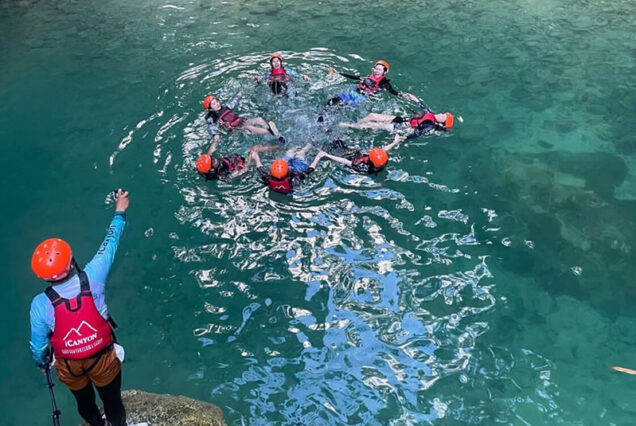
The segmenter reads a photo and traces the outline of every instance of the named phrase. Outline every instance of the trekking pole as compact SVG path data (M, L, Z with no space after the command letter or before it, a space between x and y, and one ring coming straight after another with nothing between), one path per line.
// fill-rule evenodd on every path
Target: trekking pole
M60 422L59 418L61 413L57 406L53 389L54 385L53 380L52 382L50 368L51 363L51 359L49 358L45 369L45 373L53 410L51 415L54 426L60 426Z

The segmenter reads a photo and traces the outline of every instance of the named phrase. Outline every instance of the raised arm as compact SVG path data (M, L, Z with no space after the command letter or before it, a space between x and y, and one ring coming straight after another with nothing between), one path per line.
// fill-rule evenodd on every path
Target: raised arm
M214 138L213 142L210 146L206 154L211 156L216 150L220 139L219 135L218 134L214 136Z
M227 107L231 109L234 109L242 96L242 92L239 92L231 101L226 104Z
M390 150L399 144L399 142L400 142L406 139L407 138L399 134L396 134L392 142L382 148L386 151L388 151Z
M129 196L128 192L118 188L117 193L117 199L115 209L115 213L108 230L105 238L92 260L86 265L85 270L91 279L98 282L105 283L108 274L118 247L120 237L123 231L124 226L126 223L126 211L129 205Z

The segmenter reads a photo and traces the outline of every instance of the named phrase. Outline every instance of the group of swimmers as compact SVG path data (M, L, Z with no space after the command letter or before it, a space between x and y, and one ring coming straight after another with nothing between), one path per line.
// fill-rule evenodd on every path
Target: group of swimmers
M391 132L405 131L406 136L396 133L392 141L385 146L373 148L367 153L346 146L342 140L336 139L324 145L309 165L305 160L306 155L312 147L311 143L288 150L283 157L273 161L268 170L262 165L260 154L280 150L286 141L279 133L274 122L259 117L247 119L234 112L242 93L223 106L213 94L203 99L203 107L207 112L205 118L214 141L206 152L197 159L195 169L207 179L227 179L237 177L247 172L253 160L262 182L273 191L287 194L297 189L305 178L314 171L319 161L323 158L342 164L359 173L373 174L384 170L389 159L388 152L402 141L439 131L447 131L453 127L455 117L450 113L434 113L414 95L395 90L386 76L390 68L386 61L378 60L374 65L372 73L366 77L362 76L340 73L343 77L357 81L355 90L344 92L333 98L329 99L318 118L318 122L324 122L323 116L327 108L339 104L355 106L385 90L394 95L417 103L422 110L408 117L372 113L354 123L338 123L342 128L385 130ZM240 130L259 135L271 135L279 142L274 145L255 145L250 149L247 159L238 155L219 157L212 156L220 143L219 126L228 132ZM259 83L266 82L274 94L285 94L292 79L301 77L307 81L311 78L283 66L283 57L279 52L269 56L270 71L254 79ZM335 73L334 68L329 68L329 75Z

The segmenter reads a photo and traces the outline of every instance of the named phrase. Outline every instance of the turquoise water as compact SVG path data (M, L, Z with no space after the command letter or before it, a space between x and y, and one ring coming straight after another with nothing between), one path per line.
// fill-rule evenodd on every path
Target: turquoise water
M131 190L130 221L108 284L109 309L120 324L118 335L127 350L123 387L191 396L220 405L230 425L299 424L633 424L634 377L609 370L611 364L634 368L635 292L634 240L636 211L636 72L635 1L449 2L432 3L356 2L257 2L246 4L213 1L7 2L0 4L0 161L4 191L1 258L6 282L2 320L6 344L1 356L1 425L49 425L50 405L43 378L33 366L28 349L28 311L31 298L43 288L28 269L32 249L42 239L56 234L70 241L81 263L89 260L103 237L113 207L107 193L119 185ZM452 111L463 119L454 132L406 143L395 151L387 172L369 179L324 162L300 192L290 197L268 194L253 175L228 183L203 182L192 171L195 160L210 142L199 102L209 92L227 100L241 89L245 95L238 110L274 119L293 146L311 138L318 144L336 134L366 149L390 140L386 133L362 131L324 133L314 120L324 101L350 85L342 79L329 79L326 68L363 74L378 57L390 61L393 84L420 97L436 111ZM253 85L252 77L264 71L266 54L283 50L290 66L313 77L286 99L272 99L266 88ZM326 125L374 112L408 113L408 105L386 95L355 110L334 110ZM244 153L262 138L236 134L224 139L219 151ZM64 424L79 423L69 391L56 386Z

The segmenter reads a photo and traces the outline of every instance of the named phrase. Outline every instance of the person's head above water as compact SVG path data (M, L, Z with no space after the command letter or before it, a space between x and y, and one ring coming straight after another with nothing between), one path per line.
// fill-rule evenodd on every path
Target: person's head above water
M221 109L221 105L214 95L208 95L203 101L203 108L207 110L216 111L220 110Z
M289 168L287 161L281 159L277 159L273 161L270 167L270 173L274 178L279 180L283 179L288 176Z
M73 263L73 254L70 245L66 242L58 238L50 238L39 244L34 251L31 261L31 266L34 273L37 277L46 281L53 282L59 281L67 277L72 269Z
M379 168L383 167L387 164L388 160L388 154L384 149L376 147L370 150L368 155L370 160L374 167Z
M272 68L279 68L282 66L283 58L281 54L277 52L271 54L270 57L269 61Z
M378 77L384 75L389 71L390 68L389 63L383 60L379 60L374 64L373 73Z
M204 174L209 172L212 166L212 158L211 156L207 154L203 154L197 159L196 163L196 167L197 171Z

